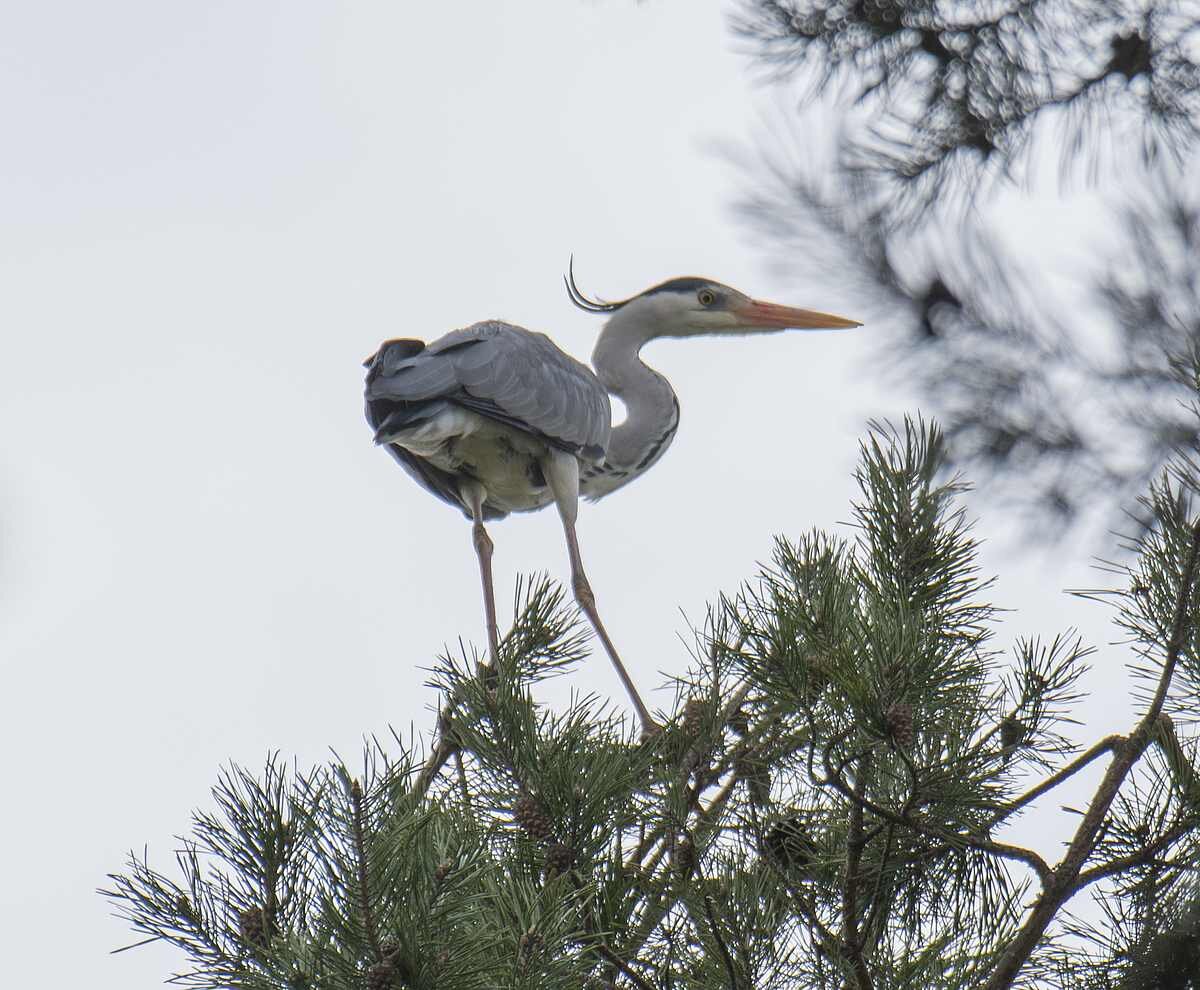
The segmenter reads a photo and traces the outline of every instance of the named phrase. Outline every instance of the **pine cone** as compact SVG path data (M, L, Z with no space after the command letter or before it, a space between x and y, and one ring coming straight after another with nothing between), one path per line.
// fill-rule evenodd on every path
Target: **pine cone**
M757 806L769 805L772 780L770 769L759 753L753 748L747 751L737 760L735 771L738 777L746 783L750 800Z
M684 705L682 717L682 727L685 734L689 737L697 737L704 725L708 706L702 699L689 699Z
M689 876L695 867L696 861L696 851L694 843L689 836L684 835L676 840L672 853L672 863L677 873L683 877Z
M913 714L911 706L904 702L895 702L887 710L884 717L887 733L900 747L907 750L911 748L915 740Z
M804 657L803 675L804 679L803 683L806 701L811 704L817 700L828 685L830 677L829 672L831 665L829 660L825 655L815 652L810 652Z
M1004 718L999 726L1002 753L1006 759L1010 758L1018 747L1025 739L1028 729L1024 722L1012 715Z
M528 835L543 841L549 841L552 837L552 823L543 810L538 800L527 792L522 792L514 804L512 810L513 818Z
M548 877L554 877L567 872L574 865L576 853L572 847L563 843L556 842L549 845L545 851L544 860Z
M373 965L367 970L365 982L366 990L390 990L394 986L395 966L391 961L386 959Z
M804 820L797 814L779 821L769 830L764 839L765 853L783 869L803 868L811 862L814 852Z
M447 860L441 862L436 868L434 874L435 884L440 886L444 883L452 870L453 866L451 861Z
M239 916L239 927L242 940L248 944L265 948L270 936L270 924L265 912L262 908L255 907L242 911Z
M522 792L514 804L512 811L514 820L531 836L542 841L549 841L553 835L552 824L535 798L527 792Z

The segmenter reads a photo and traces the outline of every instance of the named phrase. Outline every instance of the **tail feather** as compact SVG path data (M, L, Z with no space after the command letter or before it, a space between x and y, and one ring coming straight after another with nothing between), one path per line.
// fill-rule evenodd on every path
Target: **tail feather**
M381 401L370 403L368 419L375 428L374 441L377 445L390 443L397 439L401 434L433 419L445 408L446 403L441 401L393 402Z

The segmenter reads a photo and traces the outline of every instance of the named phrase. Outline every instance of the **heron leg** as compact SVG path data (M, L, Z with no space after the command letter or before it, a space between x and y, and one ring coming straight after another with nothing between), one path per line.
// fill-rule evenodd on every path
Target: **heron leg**
M483 520L483 503L487 493L481 484L473 481L463 481L460 485L460 492L470 508L473 520L473 541L479 564L484 599L485 617L492 667L497 668L499 652L497 623L492 570L493 543L486 530Z
M576 532L576 521L578 512L579 466L576 457L564 452L552 451L543 463L543 472L554 495L564 529L572 573L572 583L576 600L592 625L641 720L644 736L654 734L661 729L643 702L632 679L621 660L600 618L595 601L595 596L584 570Z

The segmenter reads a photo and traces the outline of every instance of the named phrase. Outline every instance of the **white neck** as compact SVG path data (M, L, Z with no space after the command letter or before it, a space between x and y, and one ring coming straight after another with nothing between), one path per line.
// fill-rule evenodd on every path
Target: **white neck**
M627 419L613 431L606 458L606 466L624 473L619 483L624 484L651 466L671 444L678 421L678 403L674 392L666 378L647 366L639 357L640 349L655 336L644 319L639 319L638 307L630 306L617 311L608 321L601 333L592 356L592 362L598 377L608 391L622 400L627 410Z

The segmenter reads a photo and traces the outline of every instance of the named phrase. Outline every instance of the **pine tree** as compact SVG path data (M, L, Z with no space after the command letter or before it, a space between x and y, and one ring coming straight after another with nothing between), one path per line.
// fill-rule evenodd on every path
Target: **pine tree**
M885 320L904 330L898 351L890 337L885 361L918 387L945 429L951 457L1024 515L1029 533L1042 537L1061 534L1082 518L1119 527L1180 442L1190 441L1190 370L1200 334L1200 55L1196 0L1026 0L992 3L931 3L926 0L741 0L735 24L740 37L807 116L783 120L751 174L741 210L781 273L807 284L833 279L854 294L856 306L876 327ZM1065 270L1048 270L1039 251L1012 240L1012 216L1039 217L1047 197L1086 190L1091 201L1076 212L1077 246Z
M1195 712L1200 670L1195 584L1200 553L1200 470L1183 457L1145 495L1151 524L1137 535L1109 593L1141 691L1134 725L1076 750L1066 728L1086 714L1079 682L1091 650L1071 634L999 646L1000 615L989 603L958 481L946 476L944 442L936 427L907 420L900 428L875 425L862 446L851 536L812 533L776 542L771 566L711 607L663 731L645 740L600 697L577 697L562 711L535 702L533 688L584 659L587 640L563 591L546 578L523 583L494 670L467 649L440 657L433 680L443 712L424 756L398 738L369 745L357 770L339 763L304 771L272 756L260 773L230 766L218 778L212 810L198 813L171 870L134 855L104 892L138 935L175 944L186 962L175 980L192 987L252 989L690 988L939 988L1196 986L1200 803ZM1054 807L1057 786L1101 761L1108 766L1058 862L1007 841L1006 826L1036 802ZM1088 922L1066 910L1073 896L1101 892L1107 920Z

